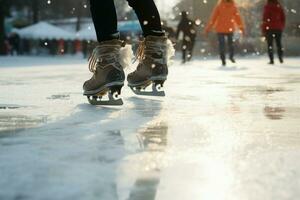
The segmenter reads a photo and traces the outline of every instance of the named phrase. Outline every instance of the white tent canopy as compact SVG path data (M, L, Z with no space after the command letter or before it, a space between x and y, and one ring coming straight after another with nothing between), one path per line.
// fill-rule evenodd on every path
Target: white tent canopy
M70 33L62 29L48 23L44 22L39 22L39 23L26 27L22 29L18 30L18 34L19 34L21 38L36 39L63 39L67 40L70 39L74 39L76 38L75 34Z
M94 27L91 23L89 26L83 29L82 28L79 32L78 31L76 35L78 39L85 40L92 40L96 41L97 37L96 36L96 32Z
M94 42L97 38L96 36L96 32L93 24L91 23L81 29L76 35L78 39L83 40L94 40ZM118 22L118 27L119 31L124 32L140 32L141 30L141 28L138 20L133 20L135 21L124 21Z

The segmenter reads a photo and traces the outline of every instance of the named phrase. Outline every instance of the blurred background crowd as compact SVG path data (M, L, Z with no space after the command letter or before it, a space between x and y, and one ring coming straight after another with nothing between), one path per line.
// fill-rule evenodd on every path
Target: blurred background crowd
M89 9L89 4L88 0L0 0L0 55L77 55L87 57L96 44L96 36ZM176 41L176 48L181 49L184 38L183 34L178 31L181 27L179 25L182 18L185 14L193 27L194 32L193 45L194 55L201 55L202 58L217 55L219 51L217 35L212 34L207 37L203 33L218 0L174 0L170 1L158 2L158 6L160 10L164 28L171 40ZM236 0L240 13L245 25L244 32L246 37L241 37L241 33L237 32L233 34L233 39L236 44L236 53L240 55L258 55L266 53L265 40L261 32L261 26L263 11L266 0ZM285 55L296 56L300 55L300 18L299 13L300 5L300 1L290 0L283 0L282 3L286 17L286 26L283 34L285 51ZM141 28L133 11L129 9L126 0L115 1L118 12L119 28L121 32L121 39L133 44L137 43L141 35ZM166 9L171 6L168 4L172 4L171 9Z

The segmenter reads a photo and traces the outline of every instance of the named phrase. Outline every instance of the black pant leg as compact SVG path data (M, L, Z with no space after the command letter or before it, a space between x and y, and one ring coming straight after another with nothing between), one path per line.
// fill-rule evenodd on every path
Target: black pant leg
M119 38L119 34L117 28L117 16L115 7L114 2L113 0L90 0L90 5L91 13L94 24L96 31L98 41L100 42L113 39L117 39Z
M266 37L268 50L268 54L271 62L274 62L274 54L273 47L274 49L273 44L273 40L275 36L273 32L271 31L267 31L266 33Z
M129 4L134 10L138 18L142 28L143 32L144 37L151 35L152 36L162 36L165 34L162 30L162 28L160 16L156 6L153 0L127 0Z
M283 54L282 39L282 31L276 31L275 36L275 38L277 49L279 59L282 60L283 58Z
M187 59L186 57L187 57L188 43L185 39L183 39L182 44L182 62L185 63Z
M195 44L195 39L193 38L191 38L191 41L189 43L189 49L188 47L189 52L189 56L188 60L191 60L193 56L193 51Z
M226 57L225 55L226 51L225 46L225 34L221 33L218 33L219 50L220 57L222 61L225 61Z
M229 55L230 59L233 59L234 57L234 46L233 37L233 33L229 33L228 35L227 33L227 38L229 50Z

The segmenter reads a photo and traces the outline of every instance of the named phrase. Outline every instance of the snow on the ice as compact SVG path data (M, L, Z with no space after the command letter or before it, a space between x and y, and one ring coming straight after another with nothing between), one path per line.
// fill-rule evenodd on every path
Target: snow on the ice
M210 200L231 199L279 200L296 199L300 196L300 163L297 159L300 155L300 73L299 58L288 58L283 65L268 66L265 57L239 58L237 64L221 67L218 59L196 60L182 66L178 59L170 69L170 75L165 87L167 96L163 98L135 96L127 86L122 91L125 105L121 107L94 107L88 104L86 99L82 94L82 82L90 77L85 60L72 57L0 57L0 200L29 199L33 200L48 199L64 200L73 199L133 200L148 199L164 200L168 199L177 200L187 199L192 200L205 199Z

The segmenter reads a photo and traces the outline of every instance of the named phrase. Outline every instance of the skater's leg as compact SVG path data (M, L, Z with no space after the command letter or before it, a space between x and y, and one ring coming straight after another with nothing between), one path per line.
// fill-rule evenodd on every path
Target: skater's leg
M162 29L160 16L156 6L153 0L127 0L130 6L134 9L137 16L140 22L143 31L144 39L140 44L137 52L136 56L139 61L139 64L134 72L130 73L127 78L128 86L132 89L134 93L140 95L163 96L166 94L159 89L164 83L167 79L168 71L168 60L172 57L173 53L173 48L172 44L165 35L164 31ZM141 91L141 89L145 89L147 87L152 84L152 91ZM185 51L183 51L183 61L185 58Z
M272 31L268 31L266 34L266 38L268 50L269 60L270 58L270 64L274 64L274 60L273 47L273 41L274 35Z
M89 69L94 75L84 83L83 87L84 93L88 98L89 103L93 105L122 105L123 103L122 99L118 98L125 81L125 76L123 68L125 58L122 55L121 50L124 45L119 39L119 34L117 30L117 19L114 0L90 0L91 12L99 43L92 53L89 59ZM108 99L101 98L107 94Z
M117 30L117 17L114 2L113 0L90 0L91 13L94 24L96 31L98 42L100 42L119 38L119 34Z
M188 56L189 54L188 61L190 61L191 60L193 56L193 52L195 41L195 39L191 39L190 43L189 41L188 50Z
M275 35L275 39L277 48L278 56L281 63L283 63L283 55L284 51L283 53L282 40L282 32L280 31L276 31Z
M232 62L235 63L234 56L234 46L233 37L233 33L229 33L227 36L229 51L229 57Z
M187 50L186 49L182 49L182 63L186 63L186 54Z
M161 96L165 96L164 90L161 90L165 81L167 80L168 72L168 67L169 59L173 56L175 51L171 42L164 36L156 36L148 35L140 44L136 55L139 60L139 63L136 70L128 75L127 78L128 85L132 90L135 94L140 95ZM152 84L152 90L142 90L147 87ZM183 47L183 59L185 59L185 54L187 49Z
M121 92L121 88L124 86L125 76L123 68L124 66L125 68L123 60L128 58L126 58L122 55L121 50L124 44L119 40L115 39L113 40L103 41L99 43L92 53L89 59L89 68L93 75L89 80L85 81L83 86L84 94L88 97L88 101L93 105L122 105L123 101L117 97ZM108 100L103 99L102 97L107 95L108 93Z
M187 59L187 44L186 40L183 40L182 45L182 63L185 63Z
M221 61L222 59L222 65L226 65L226 61L225 58L226 60L225 52L226 54L225 45L225 34L221 33L218 33L219 50Z
M129 4L134 10L140 22L143 32L144 37L151 36L163 36L165 35L162 29L160 16L156 6L153 0L127 0Z

